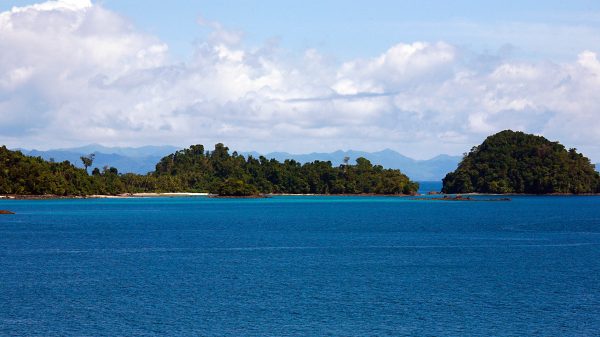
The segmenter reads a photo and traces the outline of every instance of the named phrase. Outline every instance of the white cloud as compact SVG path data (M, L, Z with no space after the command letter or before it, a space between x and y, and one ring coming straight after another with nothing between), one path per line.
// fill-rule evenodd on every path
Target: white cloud
M31 6L18 7L14 7L7 13L13 14L22 13L30 11L35 11L40 12L49 11L66 10L71 11L84 10L93 6L91 0L55 0L53 1L48 1L43 3L30 5Z
M186 63L171 63L166 43L135 29L131 23L117 14L86 0L59 0L11 10L0 14L0 50L7 51L0 56L0 142L11 146L45 148L95 142L119 145L216 143L220 141L240 150L264 150L311 151L350 148L371 150L389 147L415 157L429 157L441 152L462 153L491 133L507 128L539 133L585 151L600 160L600 121L598 111L600 104L600 63L596 54L585 50L573 57L571 62L527 61L480 57L463 48L443 42L398 43L379 55L337 63L312 48L296 58L270 43L259 49L244 46L242 33L228 30L218 23L205 20L199 22L214 31L207 40L199 44L192 60Z
M8 70L6 74L0 79L0 87L6 89L14 89L20 85L24 83L30 78L33 73L33 67L20 67Z

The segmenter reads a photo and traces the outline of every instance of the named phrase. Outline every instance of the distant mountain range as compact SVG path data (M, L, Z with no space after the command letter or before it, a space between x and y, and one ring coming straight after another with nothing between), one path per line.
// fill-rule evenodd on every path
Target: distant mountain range
M62 151L87 154L97 152L99 153L120 155L126 157L133 157L137 158L157 156L163 157L180 149L179 147L164 145L166 146L154 146L132 147L108 147L98 144L92 144L84 146L73 148L59 149L55 151Z
M95 153L95 158L92 167L97 167L101 169L105 166L116 167L122 173L133 173L144 174L154 170L157 162L163 157L180 149L172 146L146 146L137 148L127 147L105 147L101 145L93 144L81 147L73 148L59 149L43 151L19 149L25 154L31 156L38 156L48 160L53 160L60 162L67 160L78 167L83 167L80 156Z
M344 157L349 157L352 164L358 157L363 157L369 160L374 164L381 165L386 168L399 169L413 180L422 181L439 181L449 172L455 170L461 157L459 156L440 155L428 160L416 160L389 149L376 152L350 151L338 151L326 153L293 154L282 152L274 152L263 155L268 158L274 158L281 162L287 159L293 159L301 163L310 162L315 160L326 161L331 161L333 165L337 166L343 163ZM83 167L81 161L80 156L95 153L94 167L102 168L106 166L116 167L122 173L129 172L143 174L154 170L156 163L163 157L180 149L172 146L147 146L138 148L126 147L107 147L96 144L80 147L59 149L44 151L19 149L25 154L32 156L39 156L47 160L63 161L67 160L79 167ZM257 152L243 152L245 156L251 155L258 158L261 154Z
M350 163L354 163L357 158L363 157L369 160L375 165L381 165L386 168L400 169L404 173L414 180L421 181L433 181L440 180L449 172L454 171L462 157L460 156L439 155L431 159L425 160L417 160L410 158L390 149L386 149L378 152L367 152L350 150L345 152L340 150L328 153L291 154L283 152L274 152L266 154L265 157L270 158L274 158L280 161L287 159L293 159L301 163L310 162L315 160L326 161L331 161L334 166L342 164L345 156L350 158ZM243 153L255 156L260 155L255 152Z

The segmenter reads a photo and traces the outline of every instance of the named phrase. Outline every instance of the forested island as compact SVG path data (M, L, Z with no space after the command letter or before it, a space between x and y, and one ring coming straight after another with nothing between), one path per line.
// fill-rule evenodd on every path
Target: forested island
M564 146L557 142L552 142L543 137L509 130L505 130L489 137L480 145L472 148L470 152L466 154L455 171L447 174L443 181L443 193L493 193L506 194L510 193L541 194L563 193L568 194L600 193L600 176L588 159L574 149L567 150Z
M397 169L386 169L360 157L351 165L346 157L343 165L335 166L329 161L317 161L301 164L294 160L279 161L262 157L243 156L219 143L210 152L201 145L194 145L164 157L157 163L154 171L144 175L130 173L122 174L114 167L94 168L89 174L87 169L93 165L94 155L81 157L85 169L78 168L68 161L61 162L23 155L20 151L11 151L4 146L0 147L0 195L45 195L68 196L111 195L137 193L202 192L225 196L252 196L269 194L344 194L411 195L417 192L419 185ZM600 193L600 176L588 159L574 149L567 149L558 142L552 142L540 136L506 130L488 137L481 145L473 147L464 157L455 171L447 174L443 181L442 192L451 194L468 193L582 194L587 193Z
M226 196L247 196L272 193L295 194L373 194L392 195L415 194L418 189L418 183L412 181L397 169L385 169L379 165L374 165L365 158L358 158L353 166L348 163L335 167L330 162L317 161L301 164L293 160L280 161L263 157L255 158L251 156L245 157L236 152L230 153L227 147L220 143L215 146L214 151L206 151L202 145L195 145L162 158L156 166L156 170L145 175L131 174L120 174L116 168L106 167L101 170L96 167L89 175L87 168L93 165L93 156L81 157L85 169L78 168L68 161L58 163L24 155L18 151L11 151L4 146L0 148L0 194L31 195L79 196L98 195L114 195L128 193L205 192Z

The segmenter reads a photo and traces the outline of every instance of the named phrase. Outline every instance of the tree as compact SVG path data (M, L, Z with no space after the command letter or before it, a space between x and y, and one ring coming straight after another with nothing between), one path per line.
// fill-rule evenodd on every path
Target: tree
M274 159L268 159L262 156L257 159L250 157L246 158L235 151L229 154L229 149L222 144L216 144L214 151L206 151L202 145L198 145L178 151L163 158L156 166L156 170L146 175L120 174L116 168L106 166L102 169L94 168L90 176L87 169L93 165L95 154L80 157L86 169L77 168L67 161L59 163L48 162L39 157L28 157L17 151L11 151L4 147L0 147L0 194L45 194L68 195L115 194L130 192L210 192L225 195L245 196L261 193L322 193L327 194L358 193L405 194L415 193L419 186L398 170L385 169L379 165L373 165L363 157L356 160L356 165L349 164L333 167L331 161L318 161L302 164L294 160L286 160L282 163ZM586 187L577 183L574 187L583 191ZM575 152L570 156L579 157Z
M443 181L443 193L467 193L471 192L486 193L521 193L536 194L559 193L594 193L600 189L600 176L588 159L574 149L567 150L562 144L550 141L543 137L509 130L505 130L489 137L480 145L472 148L470 152L464 156L456 171L447 174Z
M211 190L212 193L215 193L221 196L250 196L257 195L259 192L255 186L248 184L241 180L235 179L227 179L221 183L214 186Z
M95 155L96 154L92 153L86 156L81 156L80 158L84 166L84 167L87 174L87 171L88 167L92 166L95 156Z
M349 156L345 156L343 159L344 173L347 173L347 169L349 164L350 157Z

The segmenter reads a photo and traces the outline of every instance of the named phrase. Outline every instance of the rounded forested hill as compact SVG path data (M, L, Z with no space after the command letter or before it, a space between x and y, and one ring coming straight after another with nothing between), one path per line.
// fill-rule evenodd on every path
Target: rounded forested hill
M480 145L475 147L463 158L456 171L447 174L443 181L443 193L517 193L538 194L561 193L600 193L600 176L588 159L574 149L566 150L564 146L557 142L552 142L543 137L509 130L505 130L489 137Z

